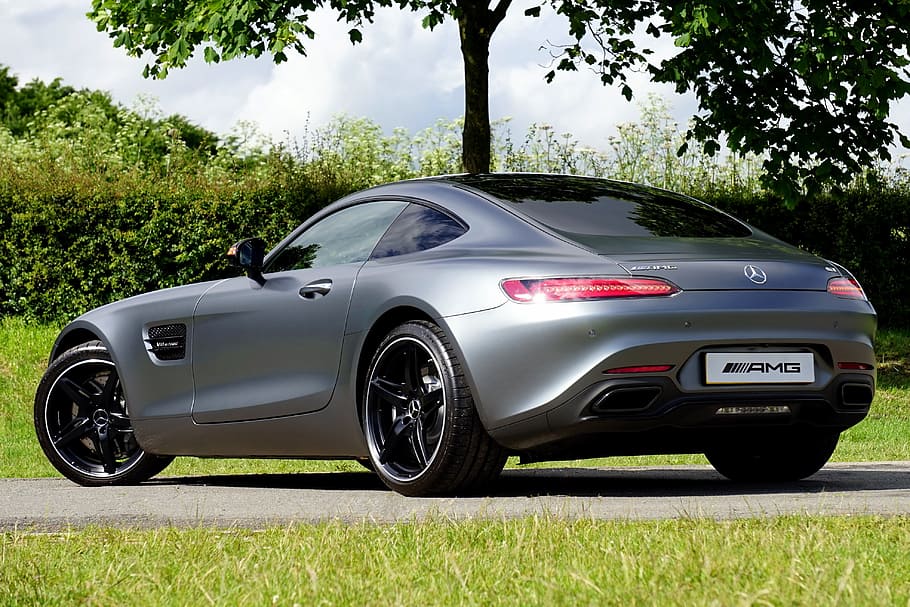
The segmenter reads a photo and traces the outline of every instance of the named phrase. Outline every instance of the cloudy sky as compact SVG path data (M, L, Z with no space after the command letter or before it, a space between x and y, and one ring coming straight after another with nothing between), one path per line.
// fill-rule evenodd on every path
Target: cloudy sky
M339 113L372 119L388 130L402 126L413 132L431 125L439 118L452 119L463 114L463 80L457 30L450 21L431 32L422 29L417 15L396 10L380 10L374 23L364 28L364 43L354 46L349 42L346 25L336 23L331 13L319 14L312 22L318 38L308 45L308 57L292 55L287 63L275 66L269 58L237 60L214 66L195 59L186 69L172 71L166 80L146 80L140 75L145 61L129 58L85 17L90 0L0 0L0 64L6 65L24 82L36 78L48 81L60 76L70 86L109 90L117 101L131 107L139 95L154 96L166 114L179 113L215 132L225 135L240 121L254 121L266 133L279 140L302 133L307 124L320 126ZM534 20L523 17L524 0L516 0L508 17L494 35L491 53L491 117L511 117L513 133L521 133L529 123L551 123L558 133L569 132L586 145L604 149L617 123L637 120L638 108L589 73L560 73L550 86L543 79L550 56L539 48L542 43L565 41L565 24L555 15ZM669 87L650 84L645 77L632 77L638 100L655 91L672 103L676 118L682 123L697 109L693 97L676 95ZM895 107L891 118L910 134L910 99Z

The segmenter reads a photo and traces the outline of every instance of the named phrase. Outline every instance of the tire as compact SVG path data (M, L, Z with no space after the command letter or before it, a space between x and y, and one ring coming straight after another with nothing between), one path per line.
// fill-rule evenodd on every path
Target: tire
M145 453L136 440L128 415L128 410L117 370L108 352L101 342L93 341L68 350L53 361L41 380L35 397L34 420L38 440L46 456L54 467L68 479L85 486L126 485L145 481L163 470L174 458Z
M439 327L429 322L413 321L401 325L389 333L379 345L368 368L363 396L362 423L373 469L388 487L407 496L473 493L498 476L508 455L485 431L476 411L472 394L449 340Z
M826 464L836 448L839 437L839 432L818 432L792 435L767 443L739 446L728 446L707 451L705 454L708 460L718 472L732 481L743 482L780 482L801 480L814 474Z

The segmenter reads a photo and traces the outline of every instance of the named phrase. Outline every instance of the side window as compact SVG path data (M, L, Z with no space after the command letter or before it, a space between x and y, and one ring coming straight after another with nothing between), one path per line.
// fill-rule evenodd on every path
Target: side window
M268 265L265 272L276 272L312 268L365 261L389 226L409 203L399 201L379 201L352 206L329 215L307 229L283 249Z
M429 249L442 245L464 234L468 230L462 224L451 217L437 210L417 204L410 204L398 217L379 242L371 257L373 259L395 256Z

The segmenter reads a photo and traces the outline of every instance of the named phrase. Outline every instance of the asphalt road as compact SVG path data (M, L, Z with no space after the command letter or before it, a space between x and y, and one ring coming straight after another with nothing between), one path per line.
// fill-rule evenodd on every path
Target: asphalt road
M546 514L570 518L629 519L664 519L700 517L723 519L790 514L910 514L910 462L831 464L805 482L775 485L746 485L729 483L707 466L584 469L508 470L486 496L447 498L407 498L389 491L370 472L192 477L166 477L135 487L83 488L63 479L0 479L0 530L22 529L49 530L95 524L132 527L203 526L262 528L269 525L334 520L349 522L370 521L383 523L437 517L454 520L476 517L499 519Z

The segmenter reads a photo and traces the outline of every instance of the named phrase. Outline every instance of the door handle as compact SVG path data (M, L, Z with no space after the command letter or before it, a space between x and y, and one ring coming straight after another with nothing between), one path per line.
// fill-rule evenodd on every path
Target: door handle
M330 279L322 279L307 284L300 288L298 292L301 297L307 299L314 299L318 295L327 295L331 289L333 284Z

